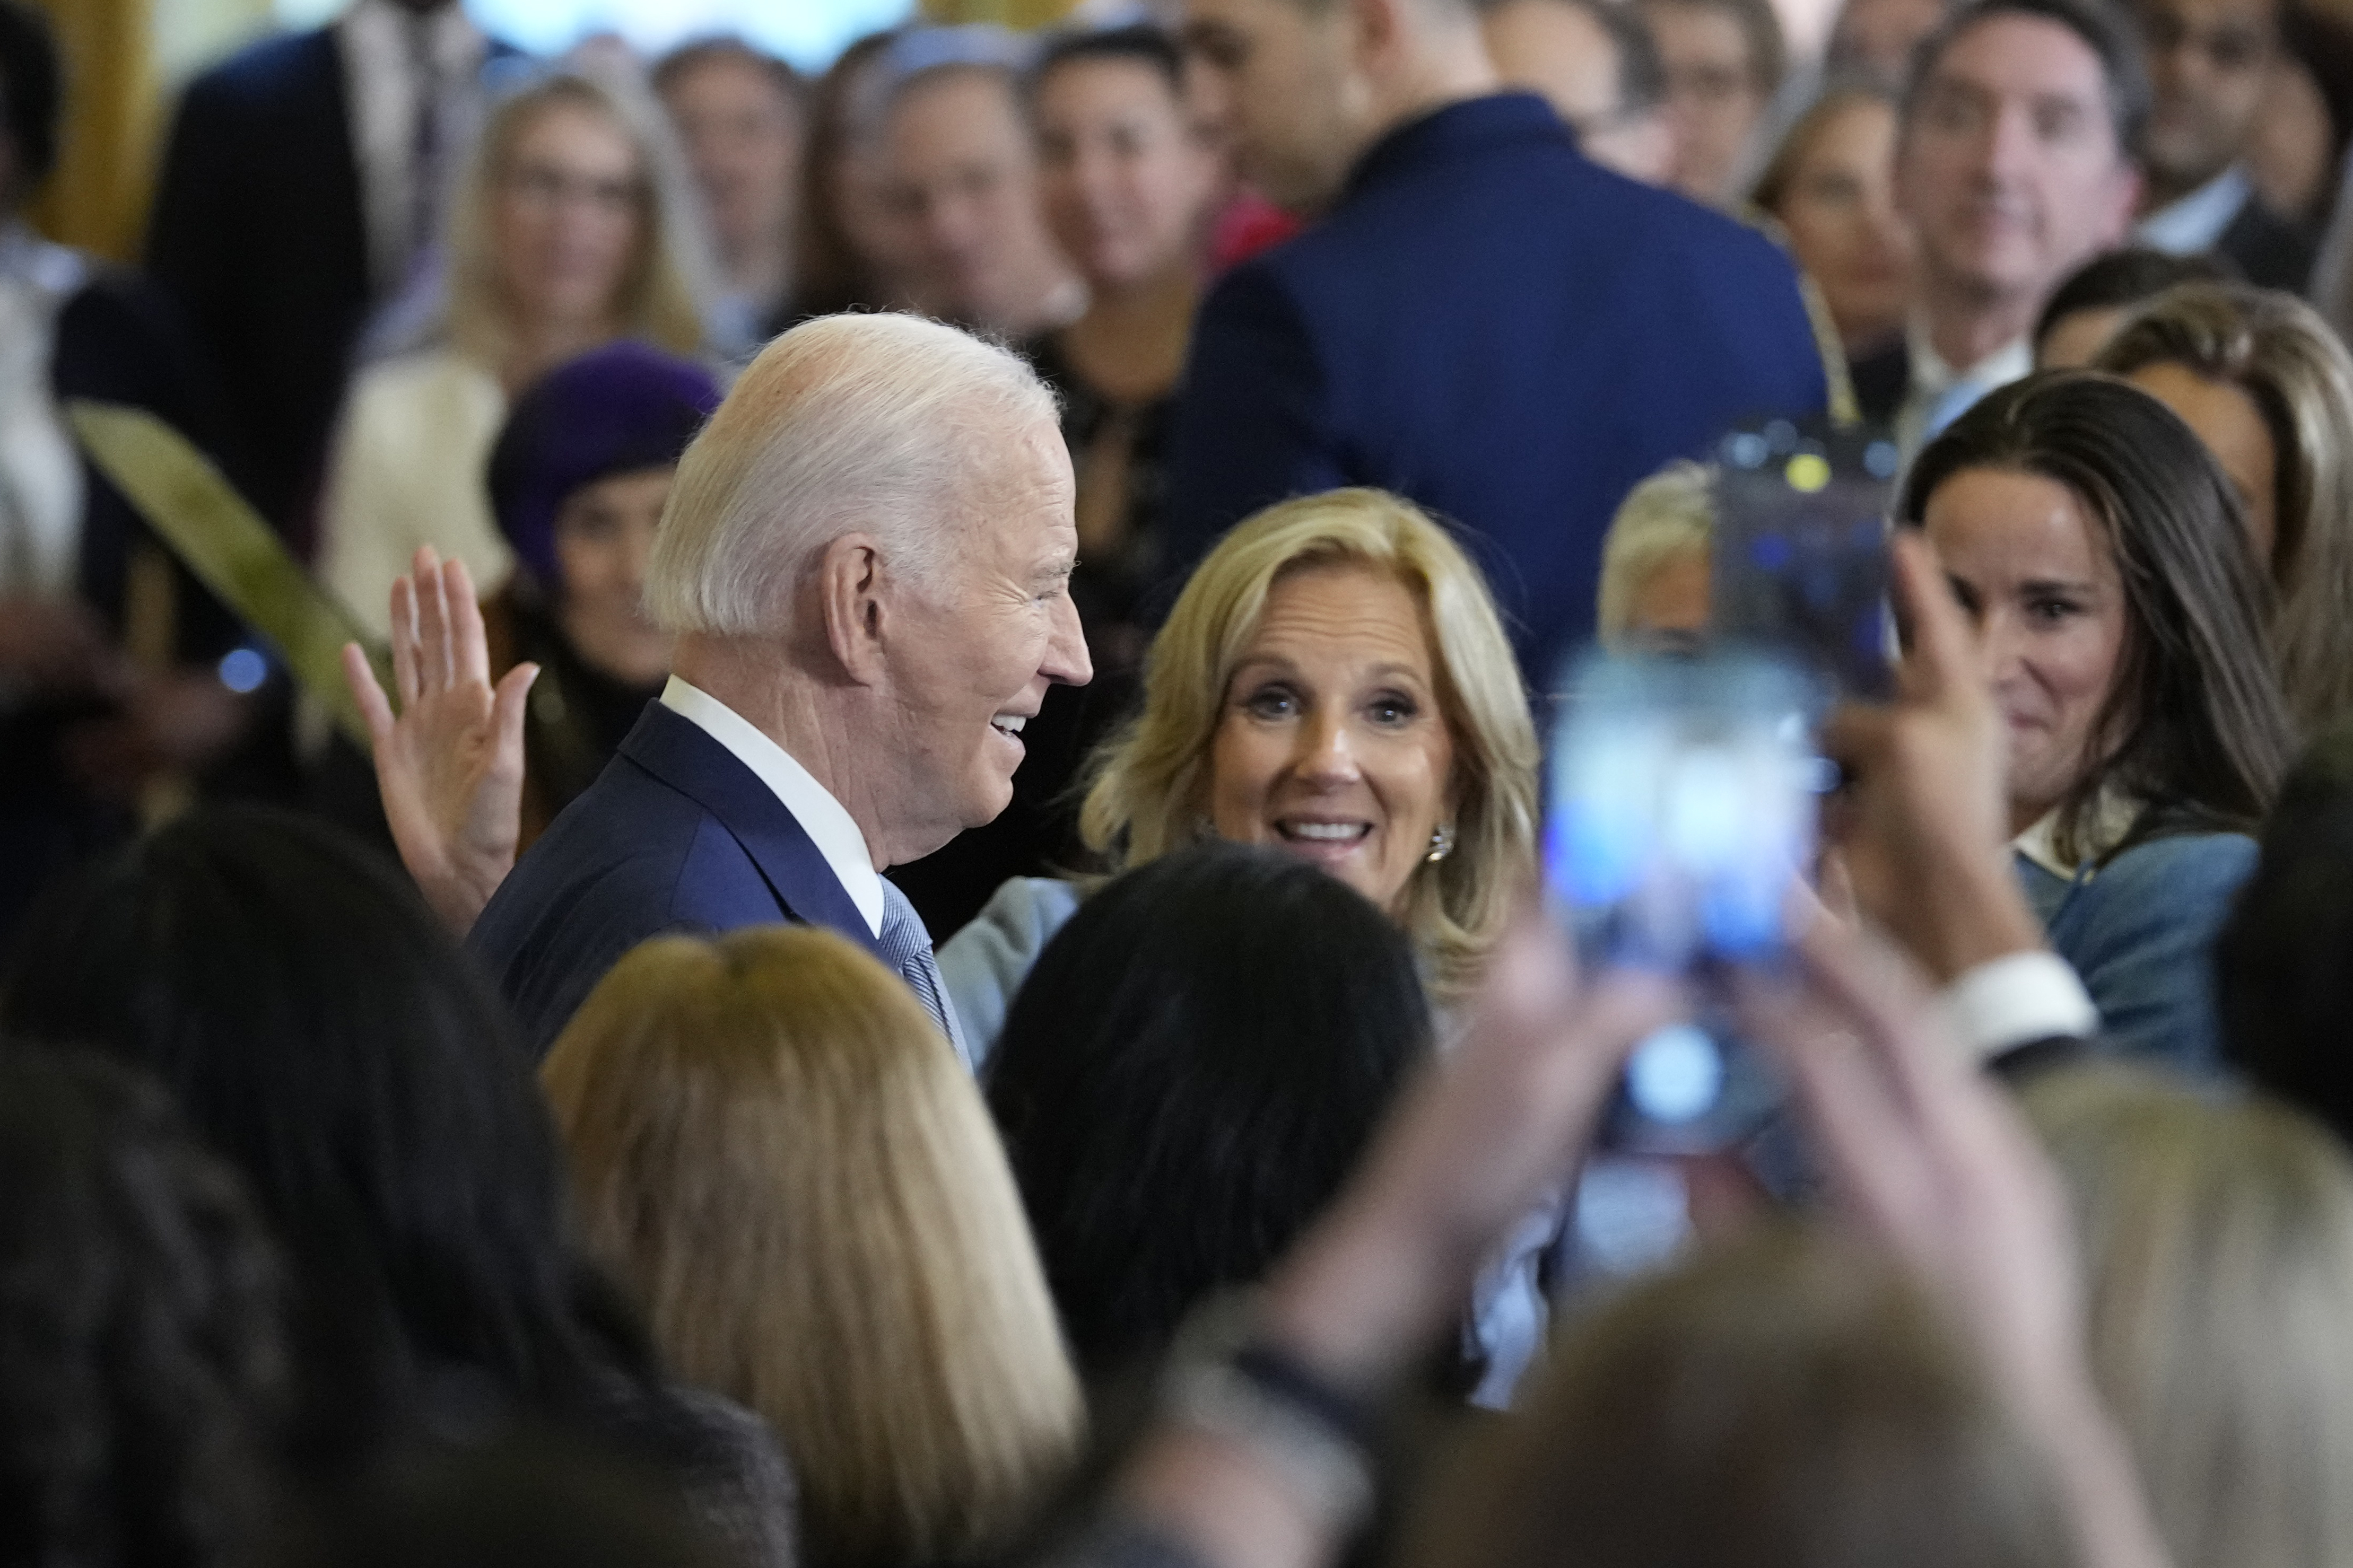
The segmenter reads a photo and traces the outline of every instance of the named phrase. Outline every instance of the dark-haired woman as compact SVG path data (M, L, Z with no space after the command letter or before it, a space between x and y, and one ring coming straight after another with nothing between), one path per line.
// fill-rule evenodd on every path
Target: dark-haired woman
M2265 652L2266 584L2247 542L2232 487L2191 430L2156 399L2119 382L2064 374L2030 378L1985 399L1923 452L1907 479L1901 517L1924 531L1981 635L1988 676L2008 727L2010 825L2019 872L2056 951L2079 971L2112 1038L2131 1053L2210 1072L2221 1059L2210 970L2212 940L2256 857L2250 833L2266 810L2293 745L2290 720Z
M987 1089L1076 1364L1094 1381L1162 1348L1189 1307L1213 1289L1255 1282L1338 1190L1405 1075L1430 1049L1430 1022L1408 938L1367 900L1315 867L1271 850L1212 844L1182 850L1117 879L1086 900L1045 949L1010 1008L991 1067Z
M0 1034L18 1040L89 1045L150 1070L173 1090L195 1129L242 1173L285 1250L291 1272L295 1451L309 1483L337 1486L404 1441L522 1421L567 1427L669 1467L706 1521L759 1564L791 1563L790 1480L763 1424L738 1405L663 1383L639 1329L567 1239L556 1144L545 1106L495 997L397 871L320 824L285 813L225 809L195 813L59 889L37 910L0 986Z
M271 1522L286 1378L282 1272L242 1183L190 1134L156 1085L96 1056L14 1046L0 1054L0 1563L118 1568L229 1568L253 1561Z

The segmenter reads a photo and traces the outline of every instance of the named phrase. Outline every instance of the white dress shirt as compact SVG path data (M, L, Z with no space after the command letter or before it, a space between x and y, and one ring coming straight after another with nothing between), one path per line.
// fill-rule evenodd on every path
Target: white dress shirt
M368 244L370 294L378 302L392 298L408 283L421 241L417 220L420 208L436 212L479 128L483 108L482 69L489 41L453 3L420 17L393 0L360 0L336 25ZM429 174L440 190L417 191L418 104L429 90L439 167ZM434 80L419 82L418 29Z
M1907 465L1925 445L1983 395L2031 374L2034 366L2031 340L2022 336L1967 367L1951 367L1936 352L1925 327L1915 321L1907 332L1909 386L1894 420L1900 450Z
M880 937L884 915L884 891L861 830L845 807L785 750L723 703L672 674L659 700L704 731L761 779L812 840L874 934Z
M2168 254L2187 256L2210 252L2242 210L2253 193L2253 184L2242 165L2233 165L2204 184L2147 216L2137 226L2137 238L2145 246Z
M87 267L78 253L39 239L20 223L0 224L0 595L57 599L72 594L78 574L84 499L80 459L53 395L52 369L57 316L87 279Z

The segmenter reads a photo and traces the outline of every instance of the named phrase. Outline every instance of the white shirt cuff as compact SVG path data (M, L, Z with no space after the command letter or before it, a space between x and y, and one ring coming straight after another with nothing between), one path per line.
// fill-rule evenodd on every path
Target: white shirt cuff
M2073 969L2052 952L2037 950L2009 954L1965 972L1940 994L1936 1002L1950 1030L1976 1061L1984 1062L2017 1047L2055 1037L2090 1038L2099 1033L2100 1016Z

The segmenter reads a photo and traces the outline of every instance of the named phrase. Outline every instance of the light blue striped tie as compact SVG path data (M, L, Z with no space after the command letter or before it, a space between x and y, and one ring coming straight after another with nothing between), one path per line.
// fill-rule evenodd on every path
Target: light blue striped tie
M969 1070L974 1062L953 1005L944 985L928 931L907 898L895 884L883 879L885 911L878 943L881 955L902 977Z

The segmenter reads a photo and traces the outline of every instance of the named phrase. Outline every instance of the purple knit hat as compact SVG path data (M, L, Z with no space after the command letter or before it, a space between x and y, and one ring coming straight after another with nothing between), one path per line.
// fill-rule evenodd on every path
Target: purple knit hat
M638 342L622 341L573 359L545 375L516 399L493 449L487 470L490 497L497 524L535 585L551 597L562 588L554 542L554 521L565 500L586 485L611 476L674 465L722 398L715 378L700 365Z

